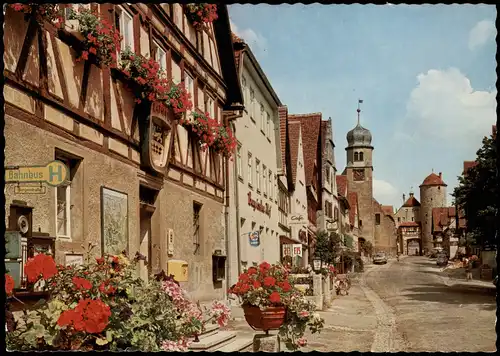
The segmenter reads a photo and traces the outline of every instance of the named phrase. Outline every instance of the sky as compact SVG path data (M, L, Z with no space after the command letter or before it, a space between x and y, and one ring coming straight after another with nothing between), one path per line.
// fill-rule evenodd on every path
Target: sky
M232 30L249 44L274 89L290 114L321 112L324 119L332 118L336 160L338 173L343 173L345 162L346 133L356 125L358 100L362 98L361 125L371 131L373 138L374 196L382 205L393 205L396 210L403 204L402 196L412 190L419 199L419 186L429 174L442 172L448 194L448 205L452 203L451 194L462 172L464 160L474 160L483 137L491 135L491 128L496 122L496 26L496 10L494 5L288 5L237 5L228 6Z

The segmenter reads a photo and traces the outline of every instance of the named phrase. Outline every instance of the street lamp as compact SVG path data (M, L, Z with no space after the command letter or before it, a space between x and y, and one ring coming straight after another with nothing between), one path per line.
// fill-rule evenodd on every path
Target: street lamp
M319 272L321 269L322 265L322 261L321 259L316 257L316 258L313 259L313 269L317 272Z

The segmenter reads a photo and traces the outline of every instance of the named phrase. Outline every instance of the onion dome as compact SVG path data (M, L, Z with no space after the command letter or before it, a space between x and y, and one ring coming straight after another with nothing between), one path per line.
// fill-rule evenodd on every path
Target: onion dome
M346 138L348 143L348 147L357 146L369 146L371 145L372 137L371 132L367 129L363 127L358 123L356 127L347 133Z

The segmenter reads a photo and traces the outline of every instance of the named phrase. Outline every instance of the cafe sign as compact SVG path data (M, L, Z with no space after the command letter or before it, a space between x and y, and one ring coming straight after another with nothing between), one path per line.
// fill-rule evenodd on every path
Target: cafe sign
M307 226L309 222L306 216L301 214L293 214L289 217L288 222L288 224L293 226L296 225Z
M252 199L251 194L251 192L248 192L248 205L254 208L254 209L264 213L269 216L271 215L271 205L270 205L267 203L263 204L258 202L258 201Z

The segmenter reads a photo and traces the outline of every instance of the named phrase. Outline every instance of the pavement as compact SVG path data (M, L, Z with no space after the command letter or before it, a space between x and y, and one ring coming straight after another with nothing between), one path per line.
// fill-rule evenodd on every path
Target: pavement
M480 352L493 352L496 348L495 318L496 304L495 298L496 288L491 282L478 281L466 282L465 278L450 278L435 265L435 260L416 256L404 256L398 261L391 259L387 265L365 265L365 272L351 276L352 286L348 296L337 296L328 310L319 312L325 320L325 328L318 334L305 333L309 344L300 351L347 352L355 351L366 352L450 352L457 351ZM238 332L239 337L252 336L256 333L245 322L241 308L233 307L233 318L227 328Z

